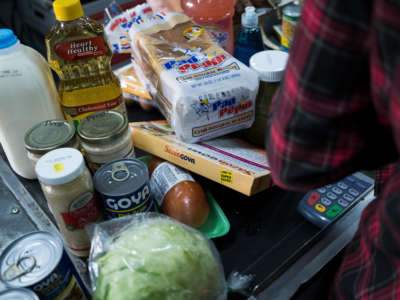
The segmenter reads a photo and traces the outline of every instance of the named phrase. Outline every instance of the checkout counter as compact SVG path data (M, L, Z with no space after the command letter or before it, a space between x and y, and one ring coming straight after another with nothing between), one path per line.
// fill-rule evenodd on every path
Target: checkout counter
M304 193L286 191L273 187L250 197L246 196L203 178L196 177L201 184L206 184L227 217L231 225L230 230L226 235L213 240L220 254L226 276L236 271L243 275L252 275L253 279L244 295L231 295L228 299L290 299L302 284L307 282L342 250L355 233L362 210L373 198L372 192L339 219L322 230L310 223L297 212L297 205ZM7 164L4 153L0 150L0 196L2 209L0 213L0 253L13 240L28 232L42 230L58 233L57 229L37 180L27 180L16 175ZM163 119L157 111L147 112L142 110L137 106L128 107L130 122ZM83 285L90 286L85 262L77 258L72 259L81 277ZM137 156L146 155L143 151L135 149Z

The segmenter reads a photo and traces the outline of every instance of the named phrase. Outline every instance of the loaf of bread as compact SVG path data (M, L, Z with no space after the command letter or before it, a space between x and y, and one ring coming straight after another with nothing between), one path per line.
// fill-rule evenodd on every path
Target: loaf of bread
M137 72L142 81L153 88L160 109L179 138L186 142L194 142L208 139L227 134L237 130L250 127L254 119L254 103L258 88L258 75L221 48L213 43L206 30L202 27L195 24L185 15L181 13L161 13L144 16L139 16L137 22L132 25L129 31L133 56L138 67Z

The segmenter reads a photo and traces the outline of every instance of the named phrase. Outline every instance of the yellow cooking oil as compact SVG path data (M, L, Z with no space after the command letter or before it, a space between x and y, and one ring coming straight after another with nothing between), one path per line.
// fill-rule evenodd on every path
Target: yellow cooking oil
M99 23L84 16L80 0L57 0L52 2L57 22L45 36L45 40L49 65L57 74L60 80L58 91L60 96L61 105L66 119L77 127L80 120L94 112L104 110L118 110L126 115L126 111L119 80L111 70L111 62L112 52L106 39L103 26Z

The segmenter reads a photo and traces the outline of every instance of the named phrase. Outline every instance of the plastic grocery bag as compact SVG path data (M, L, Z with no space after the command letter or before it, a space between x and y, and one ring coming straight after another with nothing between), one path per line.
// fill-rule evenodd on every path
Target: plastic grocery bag
M153 213L144 213L115 219L95 225L92 229L92 242L89 263L89 269L94 295L93 300L126 300L130 299L141 300L222 300L227 298L227 288L222 265L218 253L212 243L200 232L161 214Z
M257 74L214 43L204 28L195 24L183 13L168 12L155 14L145 8L145 3L140 10L136 10L136 15L129 27L129 35L132 53L135 59L136 72L140 79L156 98L160 109L179 138L186 142L195 142L221 136L242 129L250 127L254 120L255 100L259 83Z
M114 1L106 7L105 12L106 21L105 26L105 32L112 48L113 53L118 54L132 54L131 43L129 36L129 29L133 26L143 23L145 19L152 18L154 14L152 8L147 4L142 4L126 10L122 10L120 6ZM143 101L136 101L138 99L133 99L133 100L142 104L151 104L152 106L156 106L156 104L152 103L152 100L156 95L156 88L154 84L146 80L142 73L141 69L135 63L133 58L131 63L135 68L135 73L139 73L137 77L140 84L144 89L150 93L149 97L145 97ZM165 13L159 13L160 17ZM137 94L127 93L131 95L135 95ZM145 101L149 98L151 101Z
M144 86L140 81L137 76L132 61L132 63L115 70L114 72L120 80L121 88L123 92L124 98L127 104L133 103L134 102L139 104L145 110L149 110L156 107L156 104L148 90Z

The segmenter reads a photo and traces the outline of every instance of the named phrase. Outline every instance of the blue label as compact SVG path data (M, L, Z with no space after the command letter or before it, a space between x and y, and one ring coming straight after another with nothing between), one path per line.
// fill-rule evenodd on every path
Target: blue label
M109 197L106 195L100 193L103 200L104 214L105 218L108 219L116 218L127 215L151 211L155 211L152 197L150 196L150 192L149 187L146 183L136 191L131 194L125 195L118 197Z
M73 267L72 263L66 253L63 250L63 255L60 262L52 273L45 278L39 282L35 284L30 287L41 299L47 300L51 300L56 299L62 295L63 297L73 290L79 289L77 286L76 280L73 274Z

